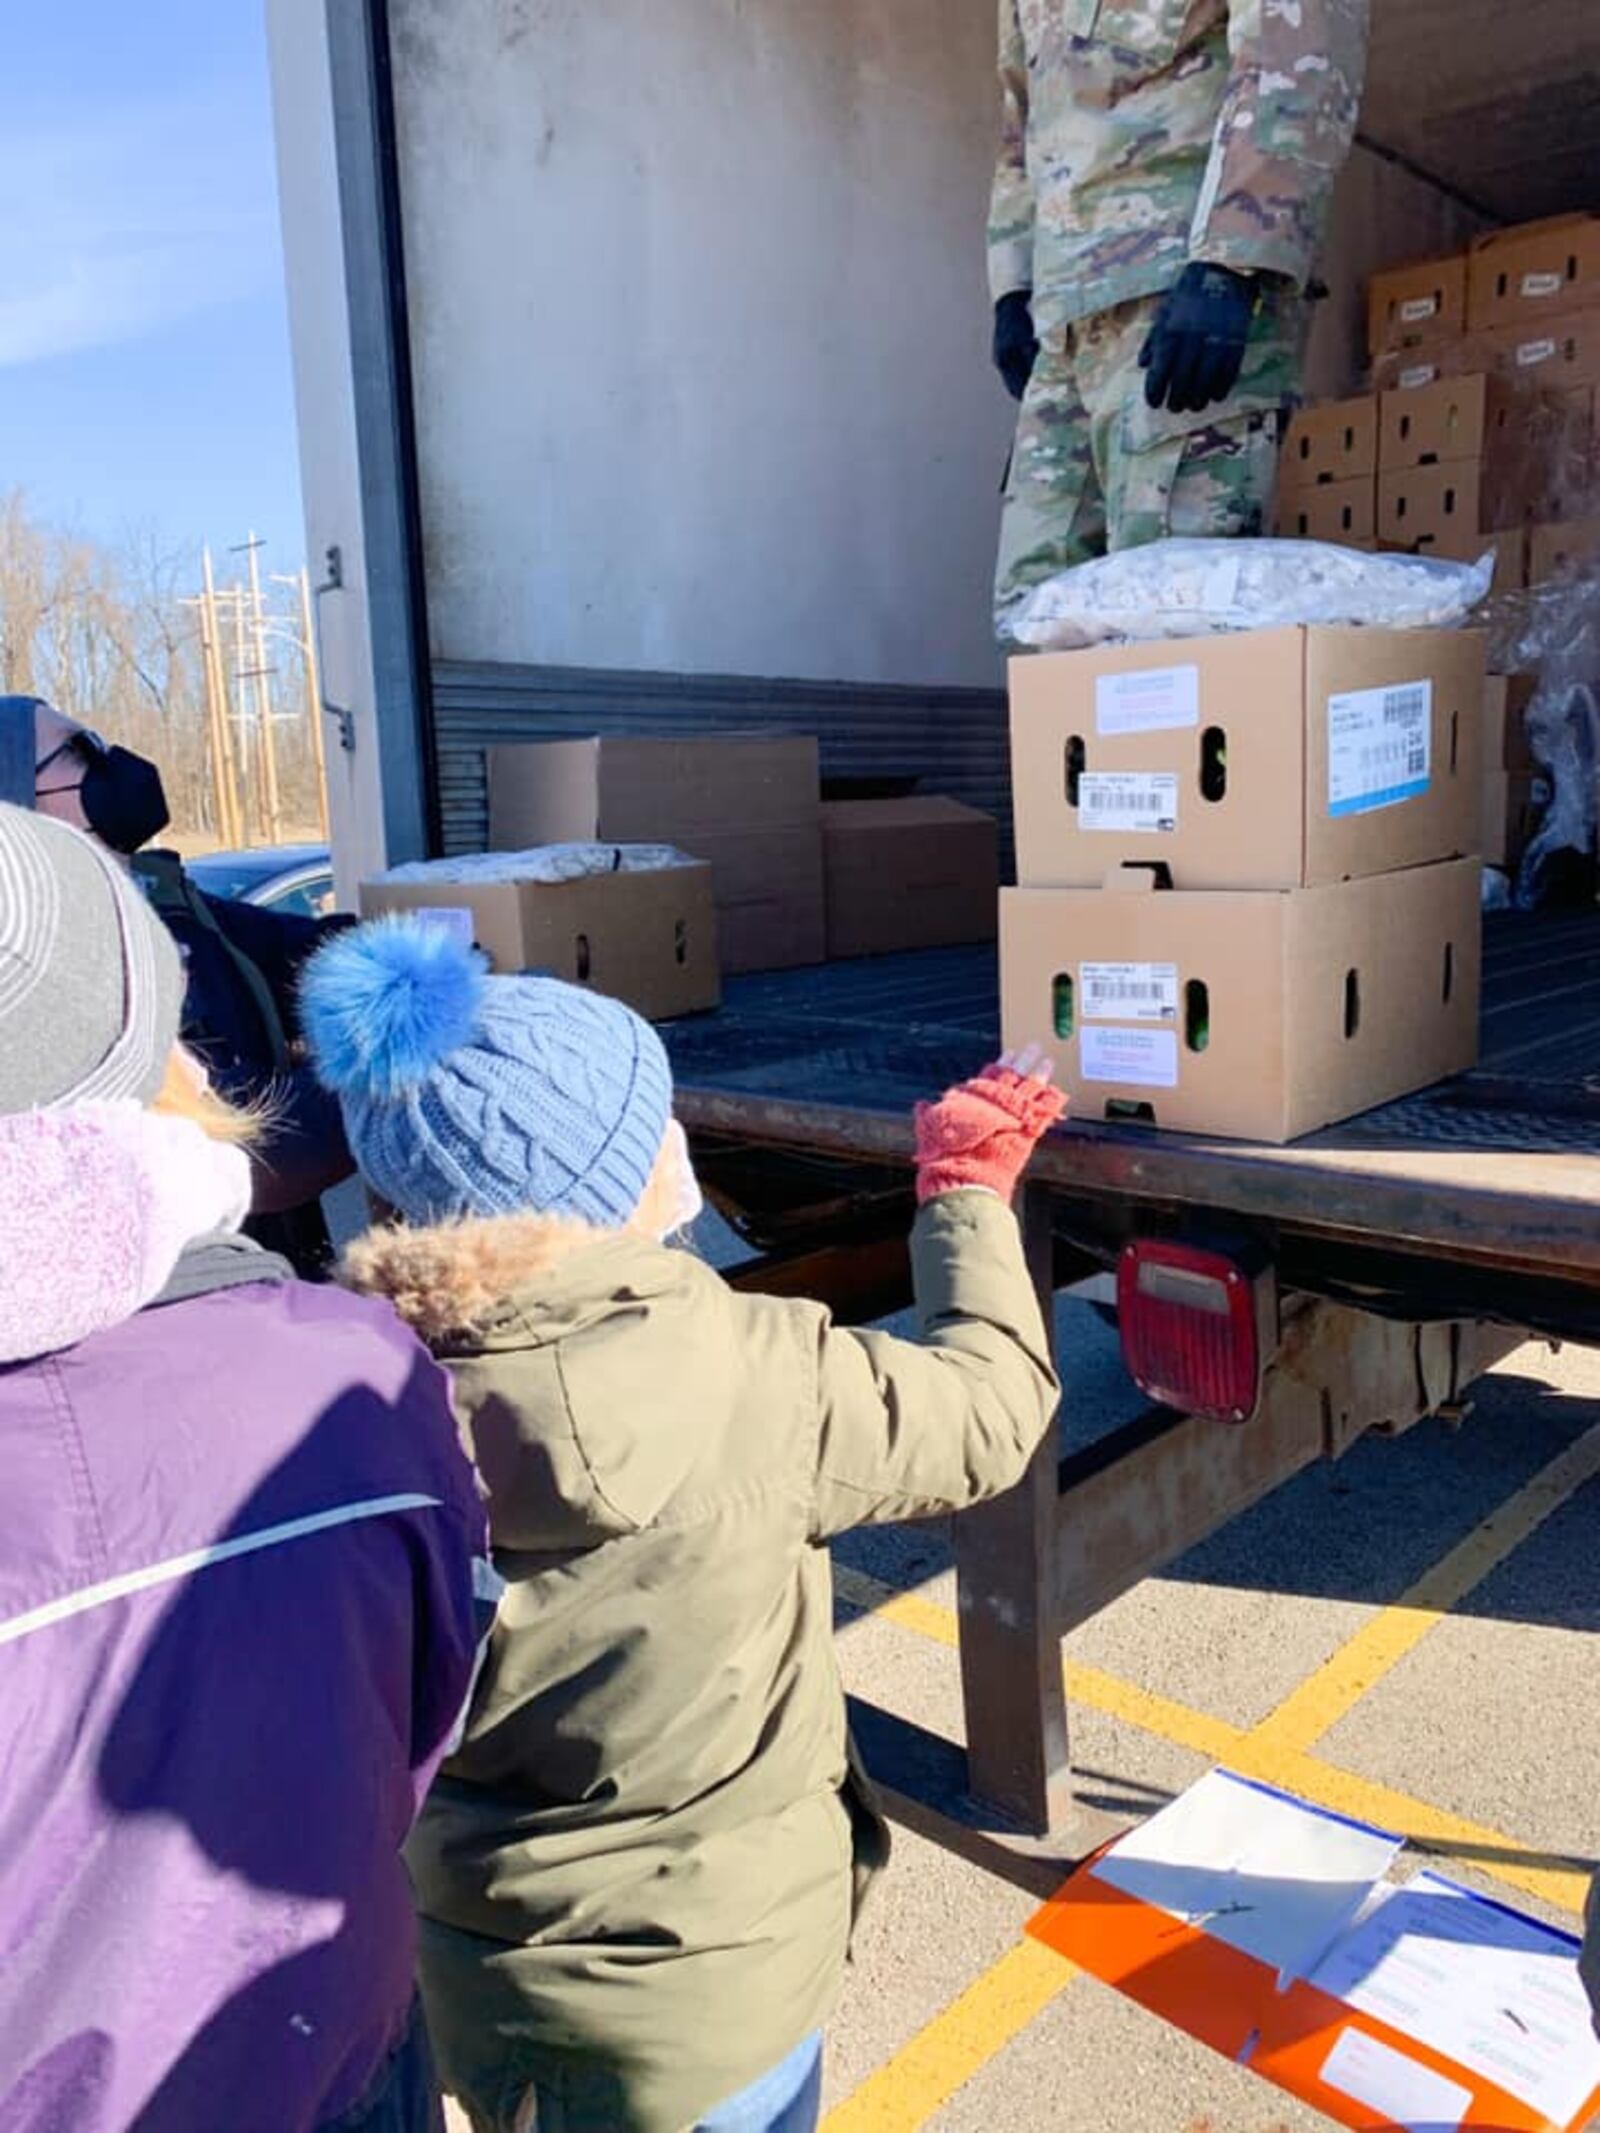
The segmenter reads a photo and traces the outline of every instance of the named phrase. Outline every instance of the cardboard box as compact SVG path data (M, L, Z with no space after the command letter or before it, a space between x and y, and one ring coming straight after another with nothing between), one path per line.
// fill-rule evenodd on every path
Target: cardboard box
M617 997L653 1021L717 1007L720 993L716 919L710 866L697 864L645 872L620 872L553 884L532 882L458 883L377 880L360 885L359 902L363 918L391 911L465 912L464 925L498 974L539 970Z
M1028 886L1096 887L1125 863L1163 867L1177 889L1283 889L1421 865L1476 849L1484 647L1473 632L1285 628L1019 658L1010 663L1013 784L1019 879Z
M1490 498L1481 461L1463 461L1419 467L1382 475L1378 484L1377 526L1380 542L1420 554L1456 552L1463 543L1479 542L1490 515Z
M1376 547L1376 480L1370 473L1357 479L1311 487L1280 489L1276 504L1276 526L1281 537L1325 541L1363 551Z
M1442 462L1484 459L1506 449L1506 438L1518 429L1519 401L1505 379L1481 372L1459 378L1441 379L1416 388L1395 390L1381 395L1379 425L1379 466L1384 473L1394 473Z
M1600 310L1564 314L1544 321L1501 327L1483 333L1470 344L1482 350L1494 368L1515 381L1551 392L1578 391L1600 385Z
M998 827L993 817L948 798L914 796L894 799L825 803L822 816L827 908L827 951L830 959L990 941L996 935L999 880Z
M1483 790L1483 855L1486 862L1509 872L1516 870L1537 831L1552 794L1548 777L1539 771L1510 772L1494 769L1485 774Z
M1396 349L1435 343L1465 331L1467 302L1467 259L1464 253L1445 258L1415 262L1375 274L1368 284L1368 350L1374 358Z
M517 850L566 841L662 842L713 865L723 968L728 974L820 963L826 953L817 741L810 737L754 734L695 738L614 737L507 744L487 751L491 849Z
M1077 1119L1135 1118L1164 1128L1275 1142L1288 1141L1469 1068L1477 1056L1481 956L1480 863L1471 859L1329 886L1268 894L1007 890L1001 901L1002 1022L1007 1047L1038 1041L1050 1049Z
M1539 585L1569 574L1600 559L1600 518L1587 518L1559 524L1537 526L1532 529L1529 540L1528 583Z
M1491 234L1475 242L1468 259L1467 330L1471 331L1535 323L1544 317L1600 304L1600 218L1571 214Z
M1374 475L1378 461L1378 401L1369 395L1300 409L1290 418L1280 459L1280 487L1297 492L1313 485L1343 482Z
M1537 678L1531 675L1489 675L1485 677L1482 758L1485 778L1505 772L1532 773L1538 768L1530 748L1526 727L1526 711L1537 686Z

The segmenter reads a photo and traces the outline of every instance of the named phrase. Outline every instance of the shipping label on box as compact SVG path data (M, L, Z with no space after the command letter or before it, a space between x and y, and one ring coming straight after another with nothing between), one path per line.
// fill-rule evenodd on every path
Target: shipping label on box
M1166 666L1102 674L1095 681L1095 732L1103 738L1188 729L1197 726L1199 717L1199 667L1181 658Z
M1122 963L1086 962L1080 966L1080 1003L1084 1022L1116 1021L1176 1023L1178 1008L1178 966L1170 963Z
M1506 326L1488 331L1480 337L1480 344L1495 368L1517 382L1550 391L1574 391L1600 385L1600 309L1590 312L1567 314L1541 325Z
M1130 1121L1176 1130L1282 1143L1471 1067L1476 1057L1481 953L1481 867L1469 859L1303 890L1268 892L1019 889L1003 892L1001 926L1002 1020L1006 1047L1043 1043L1080 1121Z
M1011 663L1013 782L1019 877L1028 886L1096 887L1124 863L1162 867L1176 888L1287 888L1427 863L1475 849L1479 823L1478 765L1482 731L1483 643L1470 632L1288 629L1018 658ZM1161 707L1155 721L1128 717L1128 706Z
M1564 217L1493 234L1473 247L1468 266L1468 329L1473 331L1534 322L1544 315L1570 312L1600 304L1600 221L1592 217Z
M1375 274L1368 284L1368 323L1369 353L1375 358L1397 348L1436 342L1464 332L1466 324L1468 264L1464 253L1445 258L1412 263Z
M1177 831L1179 779L1175 774L1159 772L1085 772L1079 782L1079 814L1081 827L1089 833L1122 834L1165 834Z
M1384 688L1355 690L1331 696L1328 701L1328 813L1336 819L1398 805L1427 793L1430 778L1433 693L1430 680Z

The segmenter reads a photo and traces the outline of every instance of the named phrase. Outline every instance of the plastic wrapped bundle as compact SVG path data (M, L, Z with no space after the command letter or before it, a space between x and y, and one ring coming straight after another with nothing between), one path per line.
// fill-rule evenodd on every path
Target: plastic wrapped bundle
M1495 564L1492 552L1472 565L1406 555L1365 553L1326 543L1298 540L1171 539L1108 555L1059 574L1028 593L999 618L1002 632L1022 647L1060 651L1116 641L1147 641L1298 625L1343 625L1399 628L1452 626L1462 623L1488 594Z
M476 853L448 859L403 863L379 878L388 883L431 883L448 886L478 885L508 882L557 883L617 872L650 872L695 864L694 859L671 846L651 844L564 843L515 852Z

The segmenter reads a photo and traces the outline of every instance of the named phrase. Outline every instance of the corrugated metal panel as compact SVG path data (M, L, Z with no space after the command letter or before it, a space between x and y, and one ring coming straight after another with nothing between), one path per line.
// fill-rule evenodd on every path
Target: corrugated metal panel
M434 669L434 706L444 843L447 854L483 849L489 832L483 751L489 745L517 739L587 735L606 730L667 734L765 727L818 735L825 776L916 776L927 790L945 793L997 814L1008 861L1010 836L1009 742L1003 692L966 689L867 686L764 678L714 677L443 662Z

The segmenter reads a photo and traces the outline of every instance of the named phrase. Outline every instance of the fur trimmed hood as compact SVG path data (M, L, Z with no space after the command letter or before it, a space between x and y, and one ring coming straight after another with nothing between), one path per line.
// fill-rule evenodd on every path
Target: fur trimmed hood
M575 1259L617 1241L614 1235L574 1220L526 1213L488 1218L467 1218L431 1226L374 1228L350 1246L342 1259L341 1280L356 1291L385 1298L428 1346L445 1347L489 1333L511 1316L521 1317L534 1292Z
M730 1422L727 1399L712 1392L730 1334L728 1294L717 1276L693 1255L623 1232L597 1230L568 1220L524 1214L373 1231L351 1248L342 1270L346 1285L386 1298L449 1370L491 1502L496 1545L516 1550L578 1549L639 1527L655 1516Z

